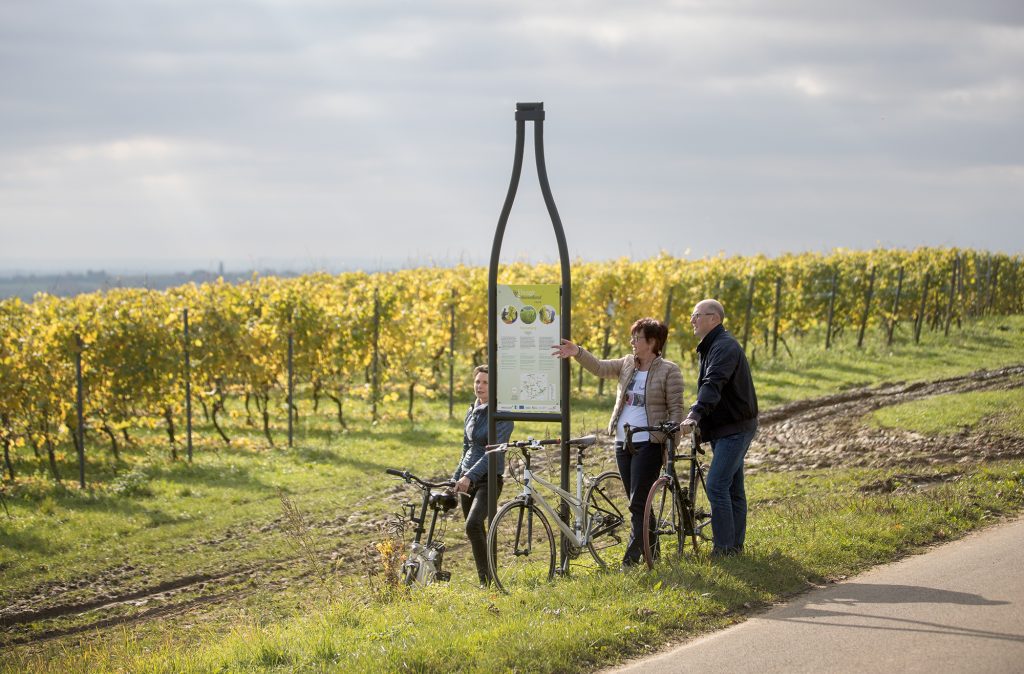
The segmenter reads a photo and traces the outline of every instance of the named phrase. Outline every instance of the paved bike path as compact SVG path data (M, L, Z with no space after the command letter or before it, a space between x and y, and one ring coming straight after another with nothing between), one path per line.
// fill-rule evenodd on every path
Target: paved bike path
M993 527L919 555L876 568L850 580L814 590L734 626L616 669L615 674L686 672L717 672L769 674L779 672L972 672L1024 672L1024 517Z

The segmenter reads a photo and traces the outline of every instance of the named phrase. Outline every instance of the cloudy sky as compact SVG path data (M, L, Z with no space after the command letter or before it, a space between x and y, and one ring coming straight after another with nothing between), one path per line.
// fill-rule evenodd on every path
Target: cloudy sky
M505 0L3 0L0 4L0 269L141 269L284 266L300 269L486 262L512 167L515 102L544 101L547 169L573 258L604 259L620 256L742 254L884 246L955 245L1024 253L1024 4L1017 0L575 1ZM529 152L502 257L553 260L557 254Z

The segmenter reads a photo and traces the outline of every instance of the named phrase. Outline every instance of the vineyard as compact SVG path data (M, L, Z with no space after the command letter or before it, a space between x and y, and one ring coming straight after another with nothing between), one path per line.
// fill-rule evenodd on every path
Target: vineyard
M236 285L220 282L156 291L123 288L62 299L40 294L31 304L15 299L0 301L0 443L3 447L5 480L17 480L12 455L32 451L60 481L55 455L104 441L115 455L136 429L164 429L173 458L191 448L191 404L214 427L222 443L232 443L223 423L229 400L244 401L244 414L261 426L268 442L274 445L271 418L287 418L289 427L300 412L292 396L299 387L315 407L330 405L341 428L352 405L368 406L376 420L379 404L400 402L411 419L414 399L450 396L453 376L461 380L473 365L486 361L486 269L456 266L381 273L313 274L294 279L258 278ZM691 358L695 344L687 324L690 308L699 298L718 297L730 313L725 324L744 342L753 359L785 358L789 340L820 334L823 349L837 342L860 346L866 337L914 343L924 330L947 332L972 316L1021 313L1020 257L969 250L923 248L911 251L889 250L686 260L665 255L649 260L574 264L573 269L573 339L605 357L622 353L632 320L649 314L668 321L672 351ZM558 283L558 266L512 264L502 269L501 283Z

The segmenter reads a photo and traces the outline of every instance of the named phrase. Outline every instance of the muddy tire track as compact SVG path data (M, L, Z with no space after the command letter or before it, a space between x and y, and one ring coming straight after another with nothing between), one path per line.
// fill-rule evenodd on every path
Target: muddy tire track
M910 384L891 384L875 388L860 389L813 400L800 401L771 410L761 416L761 427L746 460L751 471L791 471L833 467L878 467L923 465L954 462L971 462L1024 456L1024 440L1000 435L989 431L972 432L964 428L947 436L926 436L899 429L875 429L863 423L864 416L879 408L943 394L1018 388L1024 385L1024 364L990 371L984 370L958 377ZM951 427L956 423L955 410L950 410Z

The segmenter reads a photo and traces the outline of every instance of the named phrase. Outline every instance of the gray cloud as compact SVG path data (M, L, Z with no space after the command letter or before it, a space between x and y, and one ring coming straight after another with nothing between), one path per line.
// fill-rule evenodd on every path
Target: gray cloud
M693 255L880 246L963 245L1020 252L1024 185L1024 9L1016 2L783 3L601 2L583 4L431 2L101 2L4 3L0 9L0 217L4 242L0 266L16 268L21 260L95 266L94 261L123 260L123 265L266 259L308 263L343 259L485 261L511 167L515 100L545 100L548 169L573 254L596 258L691 250ZM550 229L531 168L524 175L506 246L508 257L550 258Z

